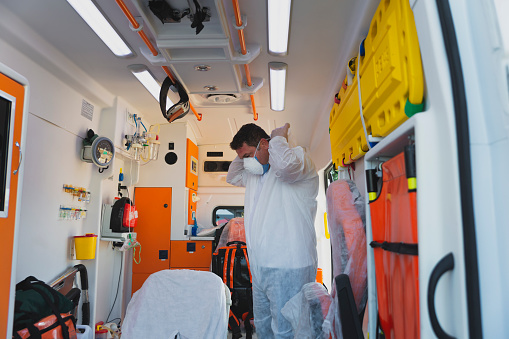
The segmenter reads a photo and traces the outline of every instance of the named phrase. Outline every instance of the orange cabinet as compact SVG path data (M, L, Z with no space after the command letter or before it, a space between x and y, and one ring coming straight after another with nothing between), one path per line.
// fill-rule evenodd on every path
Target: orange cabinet
M198 185L198 146L193 143L190 139L187 139L186 152L186 187L197 191Z
M132 293L136 291L135 287L139 288L150 274L170 267L169 262L171 242L170 240L171 232L171 214L172 188L166 187L137 187L135 190L135 202L138 212L138 223L135 229L137 234L137 238L141 245L143 250L140 264L133 263L133 276Z
M210 267L212 256L212 241L202 240L196 241L172 241L171 244L170 266L172 269L179 268L179 269L186 268L193 269L206 268Z

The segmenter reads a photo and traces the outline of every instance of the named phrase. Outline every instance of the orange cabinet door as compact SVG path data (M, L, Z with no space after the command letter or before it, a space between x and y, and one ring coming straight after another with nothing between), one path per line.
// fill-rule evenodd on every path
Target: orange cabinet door
M13 335L6 332L9 326L7 322L10 303L15 301L10 299L11 291L10 291L15 228L18 191L19 166L21 161L21 137L25 95L25 89L23 85L0 73L0 148L0 187L0 228L2 232L2 246L0 246L0 272L2 272L2 279L0 279L0 337Z
M140 264L133 263L133 274L140 273L150 274L165 269L169 268L171 226L171 214L172 188L166 187L137 187L135 190L135 203L138 213L138 223L135 229L137 234L137 238L141 245L143 250Z
M187 139L186 152L186 187L187 187L196 191L198 187L198 146L193 143L190 139Z
M198 240L200 241L172 241L171 248L170 268L186 268L190 269L208 267L210 266L212 257L212 241Z

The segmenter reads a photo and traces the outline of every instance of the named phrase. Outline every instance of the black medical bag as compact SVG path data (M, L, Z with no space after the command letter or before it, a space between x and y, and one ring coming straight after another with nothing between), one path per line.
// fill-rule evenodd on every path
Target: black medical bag
M75 329L76 321L71 312L77 305L60 293L52 288L48 285L32 276L30 276L18 283L16 287L15 308L13 330L13 338L54 338L75 339L77 335Z
M229 326L232 332L232 336L234 339L242 337L240 330L240 320L244 321L244 325L246 330L246 336L248 339L252 337L252 328L250 322L253 316L252 282L247 249L245 243L238 241L227 243L227 246L219 248L216 253L213 253L212 264L212 271L224 280L222 281L230 288L232 303L230 310Z

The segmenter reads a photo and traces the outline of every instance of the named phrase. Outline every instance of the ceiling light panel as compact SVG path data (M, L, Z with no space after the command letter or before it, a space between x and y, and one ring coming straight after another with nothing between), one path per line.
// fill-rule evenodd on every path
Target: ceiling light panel
M161 86L144 65L132 65L128 67L133 74L143 85L156 100L158 103L159 101L160 90ZM174 104L168 97L166 105L166 109L169 109Z
M275 111L280 111L284 110L285 106L285 92L287 73L287 64L280 62L270 62L269 65L270 87L271 109Z
M132 51L102 14L91 0L66 0L83 19L116 56L123 57L133 56Z
M268 49L270 54L277 55L286 55L288 50L289 29L290 23L291 0L268 0Z

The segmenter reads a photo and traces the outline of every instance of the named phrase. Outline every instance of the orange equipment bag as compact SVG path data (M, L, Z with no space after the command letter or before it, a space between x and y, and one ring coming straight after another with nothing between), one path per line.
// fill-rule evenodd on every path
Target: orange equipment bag
M231 293L232 304L230 308L229 322L229 326L232 331L233 338L240 338L240 319L243 320L246 331L246 336L251 335L252 329L250 321L253 317L252 280L246 244L240 241L228 242L226 247L221 247L213 254L212 263L212 272L218 275L229 288Z
M416 188L415 145L405 146L405 151L382 164L382 187L379 195L377 195L376 170L366 170L367 188L370 200L370 206L373 241L370 245L374 248L377 294L380 325L387 338L420 338L419 313L418 249Z
M52 315L46 317L38 321L32 326L26 328L18 331L13 338L20 339L38 338L43 339L59 339L63 338L76 339L77 336L74 324L74 317L69 313L62 313L60 315L66 326L68 336L64 336L62 329L56 316Z

